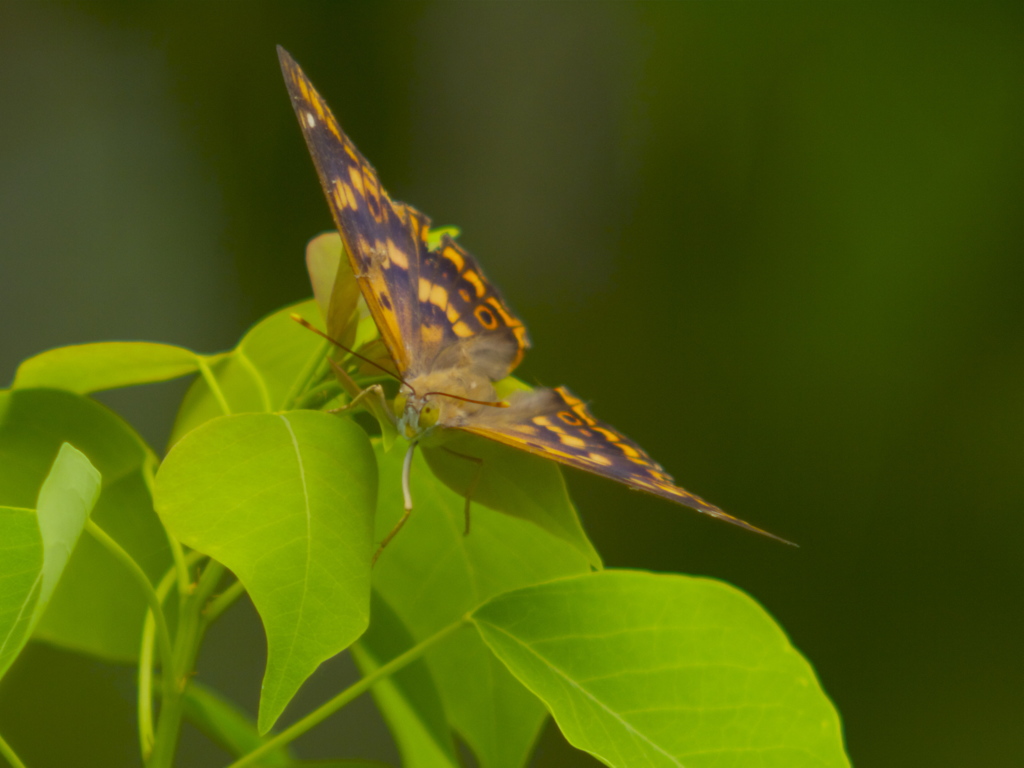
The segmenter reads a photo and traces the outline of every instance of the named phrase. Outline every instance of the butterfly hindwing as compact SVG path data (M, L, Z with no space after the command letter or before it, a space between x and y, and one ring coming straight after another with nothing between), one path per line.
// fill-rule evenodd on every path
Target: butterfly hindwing
M529 344L525 326L509 309L494 286L484 276L476 260L450 237L444 234L437 249L427 253L420 267L418 299L420 303L424 337L423 343L427 342L426 333L437 339L434 349L436 354L458 342L480 336L487 336L506 341L511 355L504 368L494 378L503 378L517 366Z

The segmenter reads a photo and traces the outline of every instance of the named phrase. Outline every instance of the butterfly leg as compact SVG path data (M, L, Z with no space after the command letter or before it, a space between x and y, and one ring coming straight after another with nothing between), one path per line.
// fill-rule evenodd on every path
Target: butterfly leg
M446 447L442 446L443 450L453 455L474 463L476 468L473 478L466 490L465 519L465 526L464 535L468 535L470 531L470 521L471 503L472 497L482 476L484 463L483 459L458 452Z
M395 415L386 400L383 389L379 384L375 384L362 390L346 371L333 360L328 359L342 387L351 398L349 403L336 409L329 409L329 413L338 413L347 411L359 406L364 407L379 423L383 441L386 451L390 449L397 435Z
M398 522L382 541L372 559L371 566L375 564L384 549L404 525L412 512L412 500L409 482L413 454L417 444L415 442L410 444L403 463L402 486L404 505L404 513Z
M386 408L386 402L382 388L379 384L375 384L362 390L345 405L328 410L327 413L342 413L353 409L361 405L375 415L376 415L375 407L379 404Z

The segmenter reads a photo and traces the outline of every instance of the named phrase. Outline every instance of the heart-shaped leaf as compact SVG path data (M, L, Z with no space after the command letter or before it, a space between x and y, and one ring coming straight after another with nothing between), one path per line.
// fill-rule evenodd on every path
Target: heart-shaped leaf
M268 659L260 705L259 730L264 734L273 724L304 681L324 661L347 647L366 629L369 614L371 539L377 487L376 463L365 432L349 420L313 411L295 411L282 414L248 414L218 418L189 433L171 450L156 477L155 492L156 509L174 537L228 566L246 587L264 623L268 644Z

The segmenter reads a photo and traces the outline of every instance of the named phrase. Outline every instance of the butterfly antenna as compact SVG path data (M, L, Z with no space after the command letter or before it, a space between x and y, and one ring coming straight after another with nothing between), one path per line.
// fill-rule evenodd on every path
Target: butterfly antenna
M502 408L509 407L510 403L503 401L483 401L443 392L432 392L434 391L425 393L424 397L430 395L439 395L456 399L466 402L488 406Z
M334 339L322 331L318 329L296 313L292 313L290 317L301 325L330 342L347 353L380 370L387 375L408 386L406 381L391 371L374 361L358 353Z

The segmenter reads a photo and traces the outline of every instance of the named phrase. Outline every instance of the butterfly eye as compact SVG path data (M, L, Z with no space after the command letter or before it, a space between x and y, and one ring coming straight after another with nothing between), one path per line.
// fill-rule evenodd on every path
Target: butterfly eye
M422 429L433 426L437 423L439 415L438 407L431 403L427 403L420 411L419 423Z

